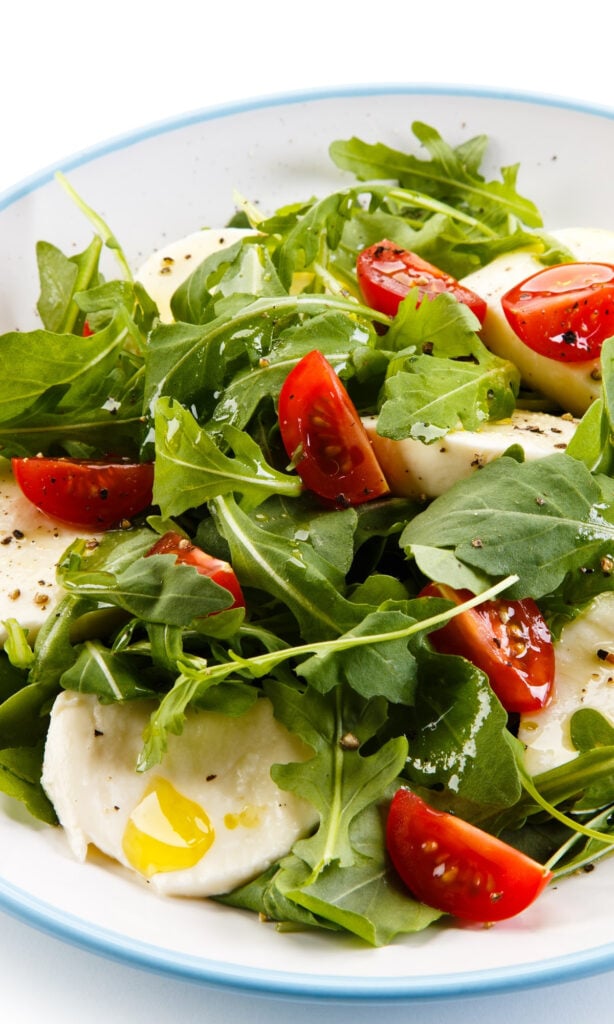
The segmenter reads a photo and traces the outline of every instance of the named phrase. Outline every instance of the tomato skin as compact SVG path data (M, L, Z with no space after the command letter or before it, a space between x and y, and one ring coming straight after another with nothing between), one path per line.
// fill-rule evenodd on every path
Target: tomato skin
M176 562L193 566L200 573L211 578L215 583L229 591L233 598L232 608L245 607L245 599L240 585L232 566L227 562L210 555L186 538L175 532L169 531L160 537L148 552L146 556L169 554L175 555Z
M386 845L392 863L407 888L421 902L466 921L488 923L508 919L526 909L540 894L553 876L551 871L506 843L450 813L435 810L410 790L402 788L393 796L386 823Z
M441 653L460 655L473 663L488 676L492 688L507 712L527 712L540 710L548 704L552 695L555 667L553 646L550 632L536 603L530 598L514 601L498 598L461 613L448 621L443 627L429 634L430 643ZM474 596L469 590L457 590L444 584L430 583L421 592L421 596L433 596L452 601L458 605Z
M365 249L359 254L356 267L359 286L365 303L380 312L394 317L402 300L413 287L418 287L421 297L432 298L445 291L469 307L483 324L488 305L480 296L462 285L451 276L410 251L401 248L389 240L385 239Z
M24 495L41 511L52 518L71 526L92 529L109 529L124 520L128 520L148 507L152 502L153 463L117 462L45 457L12 458L13 475Z
M515 333L528 348L548 358L563 362L581 362L598 359L604 340L614 334L614 266L602 263L559 264L541 270L509 290L500 300L506 318Z
M284 448L291 459L298 453L296 469L306 488L340 507L359 504L389 494L389 487L375 455L361 419L340 379L320 351L314 350L302 358L288 375L281 389L279 399L279 425Z

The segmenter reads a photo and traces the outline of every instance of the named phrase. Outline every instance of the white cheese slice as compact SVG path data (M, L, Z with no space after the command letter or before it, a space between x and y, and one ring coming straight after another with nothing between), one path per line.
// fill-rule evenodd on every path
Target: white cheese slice
M522 447L527 460L533 460L565 450L575 430L576 421L548 414L515 410L509 420L485 424L481 431L455 430L430 445L415 439L394 440L380 436L376 431L377 417L367 417L363 421L382 470L393 493L403 497L433 498L443 493L459 480L467 477L487 463L500 456L512 445L518 444Z
M597 709L614 727L614 664L598 655L598 651L614 653L614 593L604 593L595 599L586 611L562 629L561 638L555 644L555 676L553 697L548 706L538 712L526 713L521 716L518 737L526 745L525 764L531 774L538 774L567 762L578 755L570 739L570 721L574 712L581 708Z
M145 876L153 889L162 894L199 897L227 892L256 876L289 851L295 841L313 829L320 817L310 803L276 786L271 777L271 765L307 760L313 752L274 718L270 701L260 698L250 710L236 718L205 711L189 713L181 736L170 736L168 750L161 764L147 773L137 773L135 766L152 706L150 702L101 705L93 695L64 692L55 700L46 745L42 782L53 803L75 857L83 859L90 844L127 867Z
M0 643L6 639L6 630L1 624L8 619L15 619L34 636L63 592L56 581L56 567L63 553L78 535L75 530L53 521L38 510L23 494L14 480L9 460L0 459ZM85 531L82 536L94 537Z
M135 276L156 303L161 321L165 323L172 323L174 319L171 310L171 299L177 289L207 257L234 244L243 238L254 234L253 230L236 228L224 228L220 229L203 229L171 243L152 254L139 269Z
M481 333L484 343L496 354L515 363L526 385L550 397L564 409L579 417L583 414L594 399L600 395L599 360L574 363L566 363L540 355L529 348L518 338L506 319L500 301L505 292L545 267L530 251L520 251L502 255L484 267L464 278L461 283L473 290L488 302L488 309ZM571 228L552 231L551 235L570 250L578 261L614 263L614 233L601 229Z

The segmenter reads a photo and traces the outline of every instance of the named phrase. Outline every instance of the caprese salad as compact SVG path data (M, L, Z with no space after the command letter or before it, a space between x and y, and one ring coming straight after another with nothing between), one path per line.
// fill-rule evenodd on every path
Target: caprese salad
M73 854L84 860L93 845L163 895L207 896L292 927L346 930L376 946L424 928L444 915L486 925L523 912L554 879L594 866L614 846L614 498L613 470L614 234L594 227L545 231L535 205L518 192L514 169L487 183L480 170L486 138L454 149L431 127L417 122L412 129L427 158L356 139L332 143L331 158L354 179L337 193L264 214L245 199L229 226L195 233L152 255L133 277L124 260L118 280L103 280L99 267L104 231L79 255L65 255L48 241L38 244L41 329L0 337L4 357L24 368L2 408L1 527L0 787L46 823L62 826Z

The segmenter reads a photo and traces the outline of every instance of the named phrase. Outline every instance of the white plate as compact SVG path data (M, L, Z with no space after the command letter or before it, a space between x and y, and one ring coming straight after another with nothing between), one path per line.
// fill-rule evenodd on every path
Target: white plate
M272 995L385 1001L484 992L565 980L614 967L614 861L547 891L533 907L513 920L490 929L445 924L375 951L350 938L306 933L279 933L256 917L201 901L164 901L99 857L80 865L71 860L60 831L34 824L12 800L0 801L0 906L35 926L104 955L147 968L215 984ZM485 173L496 176L500 166L520 161L519 189L538 203L550 228L581 225L614 228L614 195L611 185L611 157L614 152L614 112L526 96L396 87L283 97L192 114L68 159L62 166L79 192L112 226L134 266L155 247L205 225L221 226L232 213L234 188L269 211L282 203L325 193L349 178L336 170L326 155L329 142L355 134L400 148L413 146L410 123L418 119L433 125L453 144L483 132L492 138ZM75 253L88 243L92 230L53 179L52 167L0 197L0 330L34 327L37 284L34 245L41 237Z

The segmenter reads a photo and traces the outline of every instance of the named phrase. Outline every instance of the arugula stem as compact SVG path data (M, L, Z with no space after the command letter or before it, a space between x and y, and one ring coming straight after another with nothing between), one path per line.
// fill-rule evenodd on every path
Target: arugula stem
M209 684L220 682L240 667L249 672L256 678L261 677L269 671L290 658L303 656L307 654L323 655L342 650L347 650L357 647L408 638L422 631L429 631L465 611L493 598L516 583L519 577L511 574L482 593L461 604L404 628L383 633L354 636L347 635L328 641L322 641L285 648L281 651L269 652L246 659L230 651L231 661L211 666L207 665L198 670L198 675Z
M133 281L133 275L119 242L106 223L81 197L62 173L58 171L55 175L56 179L93 225L106 246L113 251L125 278L129 281Z
M87 259L82 267L80 266L74 286L73 295L88 288L97 269L102 245L101 237L95 236L87 251ZM59 329L58 333L72 333L78 317L81 311L73 298L70 303L64 320Z

